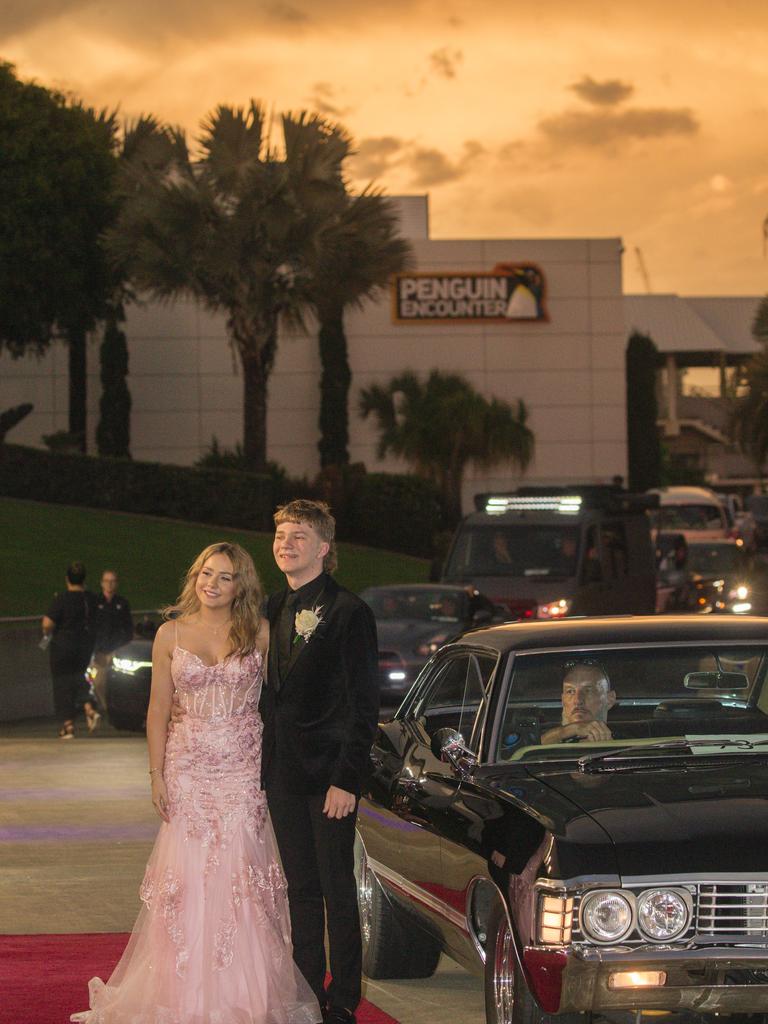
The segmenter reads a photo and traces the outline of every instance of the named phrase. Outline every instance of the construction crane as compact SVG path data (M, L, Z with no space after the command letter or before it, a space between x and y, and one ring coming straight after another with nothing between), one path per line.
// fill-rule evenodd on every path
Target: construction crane
M638 269L644 283L647 295L652 293L652 287L642 251L637 245L634 249Z

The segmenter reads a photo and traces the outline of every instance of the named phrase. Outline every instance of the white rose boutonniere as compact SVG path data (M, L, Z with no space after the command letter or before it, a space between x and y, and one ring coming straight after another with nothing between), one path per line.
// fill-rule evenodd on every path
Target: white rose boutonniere
M322 606L315 606L314 608L302 610L295 615L295 630L297 635L293 642L295 644L302 640L307 643L323 620L321 613L323 609Z

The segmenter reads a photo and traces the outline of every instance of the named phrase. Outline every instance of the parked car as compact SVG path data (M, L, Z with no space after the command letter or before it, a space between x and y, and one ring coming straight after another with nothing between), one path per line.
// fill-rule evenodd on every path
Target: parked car
M356 852L365 972L371 978L429 976L442 952L484 976L488 1024L587 1023L595 1012L603 1022L637 1020L645 1012L695 1011L707 1015L751 1014L764 1024L768 984L768 636L762 618L688 615L524 622L471 631L433 656L392 721L380 725L371 755L370 780L360 805ZM563 698L583 733L589 716L570 693L576 678L601 699L609 738L551 739L565 730Z
M658 504L657 496L633 495L613 487L591 485L556 488L528 487L509 494L479 494L475 500L477 509L459 524L441 574L442 582L473 585L494 602L505 606L513 618L554 620L568 616L654 612L656 600L655 557L646 510Z
M721 540L716 541L692 543L688 545L688 566L696 591L696 600L701 609L708 612L726 612L736 614L766 614L768 610L765 573L760 571L748 554L741 540Z
M680 532L684 534L687 541L720 539L729 537L728 516L717 495L709 488L697 487L672 486L652 490L647 493L658 495L659 507L651 513L651 519L655 530Z
M150 693L152 662L152 639L135 638L114 652L107 674L106 687L106 700L109 719L114 728L138 731L144 730Z
M380 696L385 703L399 703L428 659L448 640L470 627L503 620L510 615L472 587L432 583L370 587L361 593L361 598L369 604L376 619L379 649Z

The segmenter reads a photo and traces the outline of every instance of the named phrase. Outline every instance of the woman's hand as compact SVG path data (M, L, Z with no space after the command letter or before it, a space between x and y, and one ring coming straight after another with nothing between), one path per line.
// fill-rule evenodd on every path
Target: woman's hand
M161 773L158 773L152 776L151 790L152 794L152 803L158 815L166 822L170 822L169 809L169 802L167 788Z

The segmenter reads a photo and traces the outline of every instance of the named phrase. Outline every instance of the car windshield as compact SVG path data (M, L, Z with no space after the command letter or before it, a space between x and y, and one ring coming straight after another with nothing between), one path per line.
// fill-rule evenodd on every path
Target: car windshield
M507 701L500 710L502 717L493 759L499 760L548 758L603 748L648 745L669 739L768 738L768 686L765 682L768 646L682 645L635 648L518 655L514 658Z
M683 504L679 505L665 505L653 511L652 518L655 528L663 530L710 530L723 528L724 522L724 514L718 506L703 504Z
M705 576L726 574L742 569L742 549L736 544L696 544L688 544L688 567L691 571Z
M576 526L542 525L496 525L474 526L461 530L445 572L451 577L468 578L480 576L550 577L574 577L577 573L580 529Z
M372 588L363 592L361 596L371 608L377 620L398 619L409 619L421 621L456 622L462 621L466 618L467 596L462 590L436 587L419 589L389 587L387 588Z

